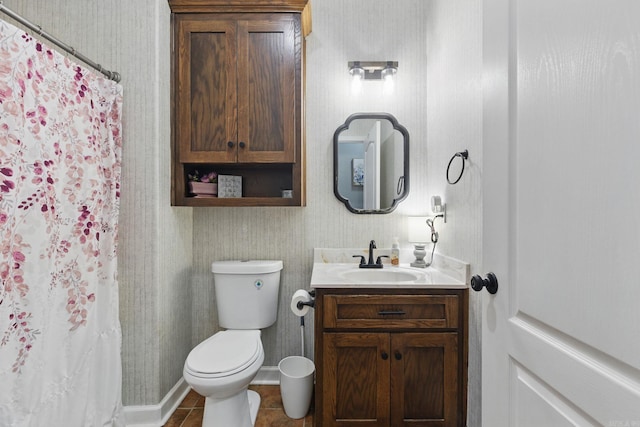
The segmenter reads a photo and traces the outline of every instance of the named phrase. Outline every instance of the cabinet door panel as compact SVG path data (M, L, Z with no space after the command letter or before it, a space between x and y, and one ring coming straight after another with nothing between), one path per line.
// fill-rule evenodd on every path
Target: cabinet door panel
M238 157L240 162L276 162L291 163L295 161L295 122L296 118L295 105L296 82L295 27L293 17L274 21L258 20L240 21L238 43L239 48L238 69L238 102L239 108L238 139L245 144L239 148Z
M229 141L237 143L237 90L236 81L237 67L236 24L232 21L210 20L180 20L178 26L179 35L178 57L178 94L176 98L177 112L177 134L180 162L236 162L236 148L227 146Z
M399 333L391 335L392 360L391 369L391 426L430 427L458 427L458 383L458 337L456 333Z
M323 387L324 406L316 410L322 410L323 427L340 426L387 426L389 422L389 335L385 333L323 333L324 353L322 370L324 389Z

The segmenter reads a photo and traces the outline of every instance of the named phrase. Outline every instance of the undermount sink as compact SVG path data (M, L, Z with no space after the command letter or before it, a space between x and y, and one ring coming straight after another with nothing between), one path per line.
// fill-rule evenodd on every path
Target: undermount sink
M395 267L390 267L390 269L366 270L362 269L345 271L340 274L345 280L352 282L396 283L403 282L412 282L419 279L420 275L412 271L402 270Z

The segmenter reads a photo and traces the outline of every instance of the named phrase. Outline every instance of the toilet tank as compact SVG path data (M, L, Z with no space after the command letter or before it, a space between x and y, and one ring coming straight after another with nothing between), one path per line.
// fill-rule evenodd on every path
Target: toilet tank
M211 267L214 277L217 313L220 326L227 329L260 329L268 327L275 323L277 316L280 275L283 265L282 261L260 260L252 260L248 261L219 261L213 262Z

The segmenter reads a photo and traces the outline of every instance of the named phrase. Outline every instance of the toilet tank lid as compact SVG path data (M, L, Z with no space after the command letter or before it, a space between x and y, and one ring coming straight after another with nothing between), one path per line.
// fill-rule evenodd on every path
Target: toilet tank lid
M212 263L211 270L214 273L229 274L260 274L277 272L283 269L283 262L280 260L234 260L232 261L216 261Z

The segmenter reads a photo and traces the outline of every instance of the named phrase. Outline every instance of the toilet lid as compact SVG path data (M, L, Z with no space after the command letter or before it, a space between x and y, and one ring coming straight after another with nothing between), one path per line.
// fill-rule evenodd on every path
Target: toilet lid
M252 330L221 331L201 343L193 349L187 357L186 366L188 370L199 376L227 376L243 370L258 358L261 350L260 331Z

